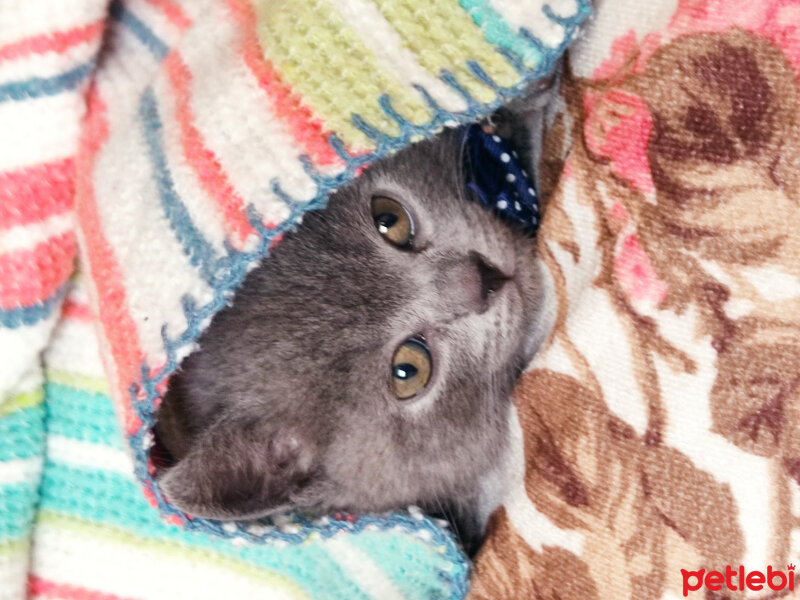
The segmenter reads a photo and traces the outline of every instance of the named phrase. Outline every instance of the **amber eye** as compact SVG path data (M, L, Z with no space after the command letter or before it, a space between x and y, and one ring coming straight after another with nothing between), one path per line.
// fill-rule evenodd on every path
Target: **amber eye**
M391 382L393 392L397 398L403 400L411 398L423 390L430 380L432 369L432 360L429 349L421 337L412 337L401 344L394 353L392 360L392 375Z
M393 199L383 196L374 196L371 201L371 211L376 228L381 235L390 243L400 248L410 248L414 235L414 224L410 214L400 203Z

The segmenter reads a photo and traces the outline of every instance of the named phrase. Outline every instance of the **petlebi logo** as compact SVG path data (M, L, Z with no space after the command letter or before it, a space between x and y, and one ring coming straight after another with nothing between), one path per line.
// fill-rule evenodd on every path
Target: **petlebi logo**
M711 591L719 591L724 588L731 591L759 591L765 589L776 591L794 590L794 577L795 565L790 563L786 568L786 572L768 566L766 572L756 570L752 571L746 571L744 566L739 565L737 569L727 564L724 572L720 571L702 569L695 571L681 570L683 585L683 596L687 597L690 593L704 588Z

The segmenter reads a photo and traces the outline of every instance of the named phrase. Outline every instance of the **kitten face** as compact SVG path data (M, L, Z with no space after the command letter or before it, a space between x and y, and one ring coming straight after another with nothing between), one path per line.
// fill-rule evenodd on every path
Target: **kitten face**
M334 193L326 210L308 214L297 231L286 236L265 262L249 274L230 307L218 313L199 341L200 350L189 356L173 379L158 418L157 436L177 461L159 480L171 502L192 514L216 518L256 517L285 508L383 510L414 503L437 512L473 496L480 480L500 459L505 447L511 392L518 373L537 346L542 287L534 240L513 229L466 196L461 164L460 136L448 130L434 140L419 143L375 164L350 185Z

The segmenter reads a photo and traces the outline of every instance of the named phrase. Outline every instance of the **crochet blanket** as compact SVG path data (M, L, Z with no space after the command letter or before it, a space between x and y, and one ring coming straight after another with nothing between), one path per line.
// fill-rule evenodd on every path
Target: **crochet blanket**
M775 598L796 597L795 569L800 555L800 175L800 2L788 0L682 0L650 4L631 0L603 0L585 34L572 49L562 91L563 110L549 132L542 167L553 193L540 232L539 249L551 273L558 302L554 334L517 387L518 438L515 459L508 467L513 490L492 522L492 533L477 559L471 599L549 598L574 599Z
M437 0L291 0L114 0L21 0L0 5L0 598L221 598L458 598L466 592L467 563L449 532L414 510L383 516L334 515L313 521L288 516L268 523L240 524L193 519L170 506L159 492L148 457L154 413L169 376L215 312L226 303L246 273L309 210L322 207L329 192L350 180L367 163L447 125L474 120L520 92L527 82L548 73L588 11L586 0ZM76 252L83 276L75 273Z

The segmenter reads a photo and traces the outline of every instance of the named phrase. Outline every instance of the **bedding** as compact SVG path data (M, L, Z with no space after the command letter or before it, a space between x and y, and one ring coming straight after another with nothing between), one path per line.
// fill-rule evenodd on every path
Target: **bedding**
M798 77L800 73L800 3L788 1L684 0L644 4L625 0L605 0L570 53L557 116L546 142L542 166L548 182L542 194L550 199L539 236L539 250L547 263L558 300L555 331L516 387L517 452L507 466L513 485L476 560L470 598L793 598L794 575L800 552L797 532L800 471L798 438L800 285Z
M310 210L323 207L327 195L376 159L450 125L474 121L521 92L527 82L548 74L590 10L586 0L515 1L311 0L114 0L25 1L0 4L0 501L0 598L222 598L461 598L467 590L468 563L450 532L413 509L389 515L334 515L316 520L291 515L266 523L225 523L193 518L172 507L155 484L150 453L155 410L170 376L216 311L226 304L247 272Z

